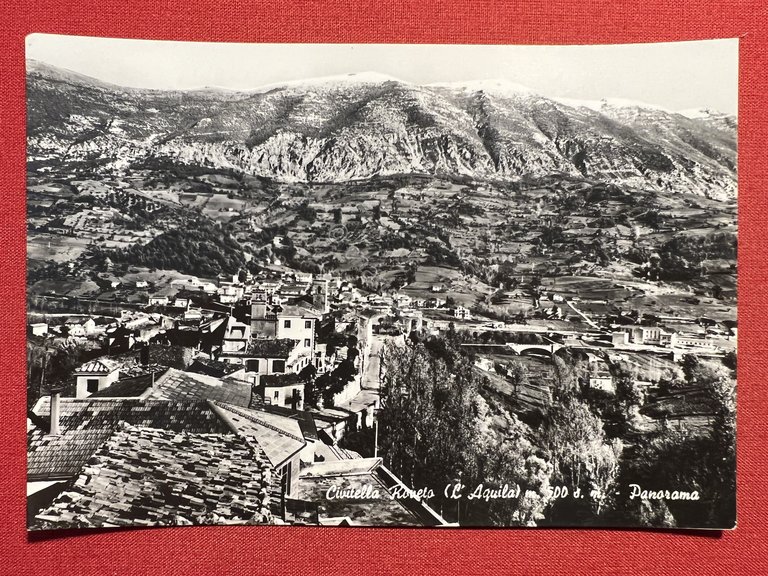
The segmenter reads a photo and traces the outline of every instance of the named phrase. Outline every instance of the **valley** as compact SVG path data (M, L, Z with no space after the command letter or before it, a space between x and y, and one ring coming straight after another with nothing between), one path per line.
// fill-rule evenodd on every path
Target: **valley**
M241 387L243 407L294 418L300 412L323 434L312 463L379 455L406 481L429 483L455 465L485 481L473 459L498 463L497 485L541 465L536 522L558 524L570 513L592 522L650 526L684 525L690 509L594 502L562 508L550 498L549 480L567 483L565 470L586 470L579 480L609 486L637 475L650 476L682 446L725 467L721 478L697 477L713 494L729 481L729 461L712 442L733 421L737 333L737 235L736 118L712 111L676 112L640 103L614 100L576 101L546 97L506 81L416 85L375 74L359 74L239 91L218 90L164 91L119 87L38 62L28 62L27 266L29 405L45 392L45 379L76 396L77 363L125 361L124 354L174 356L160 365L198 383L200 375ZM517 511L470 509L467 524L524 525ZM696 522L724 525L731 521L727 488L723 514L697 511ZM568 462L559 445L581 451ZM430 461L433 438L443 460Z

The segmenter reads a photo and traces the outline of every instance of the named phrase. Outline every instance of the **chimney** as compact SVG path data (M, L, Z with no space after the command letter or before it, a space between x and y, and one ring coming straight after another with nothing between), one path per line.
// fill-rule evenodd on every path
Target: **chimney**
M61 390L57 389L51 389L50 406L50 435L60 435L60 396Z
M266 316L267 305L265 300L260 299L252 301L251 314L252 319L264 319Z
M141 348L140 353L140 360L142 366L148 366L150 362L150 347L148 342L146 345Z

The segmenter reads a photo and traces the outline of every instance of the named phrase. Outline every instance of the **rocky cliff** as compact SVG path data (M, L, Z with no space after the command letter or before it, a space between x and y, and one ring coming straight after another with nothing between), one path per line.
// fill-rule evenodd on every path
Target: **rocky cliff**
M585 102L549 98L505 81L418 86L376 74L351 75L276 86L249 92L233 92L213 89L184 92L128 89L30 61L28 65L28 153L36 163L84 162L117 172L152 157L205 166L224 167L285 181L339 181L402 173L462 174L481 179L506 179L562 173L668 191L695 193L717 199L732 199L736 194L736 119L709 111L672 112L644 104L612 100Z

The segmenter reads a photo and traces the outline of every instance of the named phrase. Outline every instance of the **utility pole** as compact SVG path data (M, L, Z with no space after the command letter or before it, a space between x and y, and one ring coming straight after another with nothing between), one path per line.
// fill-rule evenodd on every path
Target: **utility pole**
M379 426L378 415L381 411L381 408L375 406L373 407L374 423L374 458L378 456L378 439L379 433L378 435Z
M378 457L377 456L378 450L378 420L377 411L378 410L374 409L374 434L375 432L374 441L374 458Z

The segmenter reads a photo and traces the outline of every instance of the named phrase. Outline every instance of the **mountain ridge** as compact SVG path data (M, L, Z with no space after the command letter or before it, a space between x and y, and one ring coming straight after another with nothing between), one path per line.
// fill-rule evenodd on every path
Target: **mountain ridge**
M466 175L481 179L513 180L559 172L634 186L654 187L671 192L691 192L722 200L736 197L736 119L718 113L691 117L653 107L617 105L605 99L599 110L566 104L563 99L549 98L513 83L490 80L477 83L417 85L374 73L344 75L330 79L282 84L264 91L176 90L170 91L122 88L45 64L33 66L28 75L28 145L31 159L44 163L62 159L72 163L99 161L105 169L119 170L152 157L227 168L284 181L339 181L413 172Z

